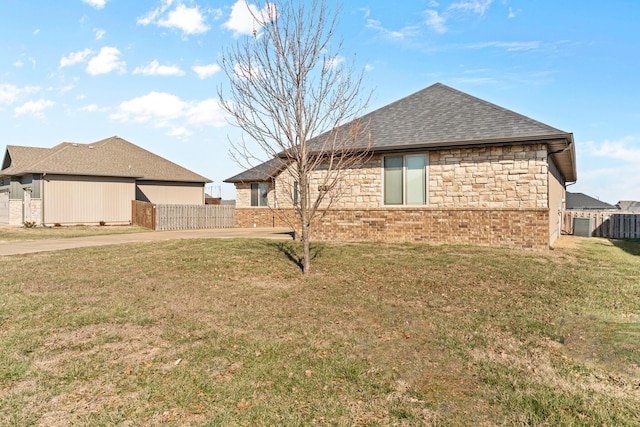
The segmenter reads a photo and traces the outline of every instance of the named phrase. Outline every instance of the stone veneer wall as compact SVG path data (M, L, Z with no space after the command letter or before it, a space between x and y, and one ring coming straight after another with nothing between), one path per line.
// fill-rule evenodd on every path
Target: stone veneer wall
M424 242L434 244L466 244L544 250L549 248L549 210L540 208L512 209L508 208L494 209L468 208L433 209L429 208L407 208L405 209L353 209L329 210L322 219L316 222L312 238L316 240L335 241ZM236 225L240 227L281 227L287 225L276 213L268 209L252 208L242 208L235 211ZM280 210L286 214L293 215L293 210Z
M549 172L546 147L542 144L532 144L452 149L425 152L428 156L427 176L428 186L428 208L458 208L463 207L484 208L548 208L548 194ZM343 177L342 182L336 190L340 195L332 205L333 208L383 208L383 155L374 155L362 168L350 170ZM270 182L269 206L283 208L292 207L291 197L292 179L285 169L275 180L275 185ZM250 183L236 184L236 206L240 208L250 207ZM324 171L319 170L311 178L310 189L314 199Z
M546 146L541 143L531 145L515 145L444 150L430 153L428 170L429 194L429 207L532 208L548 208L548 163Z

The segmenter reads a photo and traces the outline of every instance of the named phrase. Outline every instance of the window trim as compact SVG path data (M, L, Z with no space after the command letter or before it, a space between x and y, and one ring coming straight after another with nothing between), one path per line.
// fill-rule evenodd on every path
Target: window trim
M382 155L381 160L381 166L382 184L381 188L382 192L381 196L382 206L389 207L407 208L414 207L424 207L429 206L429 152L418 152L416 153L391 153L386 155ZM406 186L407 178L407 156L416 156L418 155L423 156L425 161L424 168L424 204L407 204L407 190ZM398 204L387 204L385 195L386 193L386 180L385 159L388 157L402 157L402 203Z

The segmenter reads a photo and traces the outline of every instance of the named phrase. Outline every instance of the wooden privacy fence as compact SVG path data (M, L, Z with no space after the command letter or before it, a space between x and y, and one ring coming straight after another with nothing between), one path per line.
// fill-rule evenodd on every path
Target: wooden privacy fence
M155 230L156 226L155 204L149 203L133 200L132 203L132 224Z
M563 217L563 232L569 234L573 234L574 218L591 218L591 235L594 237L602 237L618 239L635 239L640 238L640 214L626 213L620 213L613 211L583 211L565 211Z
M164 204L155 204L137 201L132 201L132 216L134 224L157 230L203 229L220 228L229 228L234 226L234 207L223 205L186 205Z

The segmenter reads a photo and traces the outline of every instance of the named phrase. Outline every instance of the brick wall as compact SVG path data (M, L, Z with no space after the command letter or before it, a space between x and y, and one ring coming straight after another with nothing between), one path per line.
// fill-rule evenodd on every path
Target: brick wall
M464 244L544 250L549 249L549 209L536 208L514 209L505 208L495 209L469 208L436 209L428 208L404 208L402 209L345 209L328 211L322 219L316 222L313 236L314 240L339 241L423 242L434 244ZM268 209L250 208L240 208L235 211L236 225L242 227L256 227L287 226L276 213ZM293 210L281 210L284 214L293 215Z
M293 210L282 210L276 211L265 207L247 208L242 208L236 207L234 214L234 218L235 226L244 228L259 227L286 227L288 226L287 222L282 219L282 215L293 215Z

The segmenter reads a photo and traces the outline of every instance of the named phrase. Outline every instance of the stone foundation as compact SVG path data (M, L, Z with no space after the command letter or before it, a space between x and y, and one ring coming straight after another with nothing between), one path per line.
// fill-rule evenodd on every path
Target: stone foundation
M455 208L447 209L419 208L385 209L347 209L327 211L323 218L316 221L312 236L313 240L330 241L414 242L422 242L434 244L467 244L489 246L544 250L549 249L549 210L545 208L515 209L504 208L500 209ZM282 227L287 225L281 215L294 215L293 210L280 210L280 214L269 209L259 208L241 208L235 210L235 224L239 227Z

